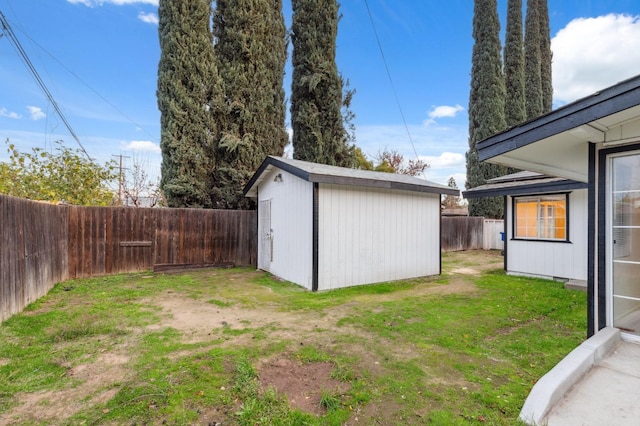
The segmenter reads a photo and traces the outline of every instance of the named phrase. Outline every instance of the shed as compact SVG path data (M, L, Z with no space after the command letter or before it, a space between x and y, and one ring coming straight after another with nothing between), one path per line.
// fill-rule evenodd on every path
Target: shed
M466 199L500 196L504 197L504 244L503 249L505 270L508 274L531 276L572 281L576 285L586 285L587 275L587 184L569 179L550 176L535 172L524 171L487 180L486 184L462 192Z
M244 188L245 196L258 199L258 268L313 291L325 290L439 274L441 270L440 227L440 202L442 194L459 195L459 190L410 176L352 169L268 156Z

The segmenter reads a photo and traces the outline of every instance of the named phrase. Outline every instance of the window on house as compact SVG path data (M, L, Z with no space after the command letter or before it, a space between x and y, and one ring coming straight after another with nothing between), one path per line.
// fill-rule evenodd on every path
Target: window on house
M515 238L566 241L568 236L567 229L567 216L568 194L559 194L555 195L549 195L529 197L516 197L514 200L514 216Z

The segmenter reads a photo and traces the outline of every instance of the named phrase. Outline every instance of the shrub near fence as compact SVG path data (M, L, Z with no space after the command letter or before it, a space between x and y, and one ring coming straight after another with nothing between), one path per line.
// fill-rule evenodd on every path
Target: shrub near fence
M59 206L0 195L0 323L49 291L55 283L68 279L156 269L161 270L199 266L236 265L241 266L255 266L257 258L257 212L195 209L166 209Z

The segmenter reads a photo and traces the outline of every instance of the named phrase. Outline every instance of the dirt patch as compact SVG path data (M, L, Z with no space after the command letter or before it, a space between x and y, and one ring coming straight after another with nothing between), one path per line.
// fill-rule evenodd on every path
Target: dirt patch
M444 255L448 258L447 264L451 265L451 269L443 268L443 274L448 275L452 274L467 275L478 275L486 271L500 269L504 269L504 259L497 250L488 251L484 250L472 250L468 251L449 252Z
M323 329L336 327L337 322L353 310L353 304L347 304L334 307L326 311L324 315L317 316L313 322L306 321L309 314L283 311L268 308L254 309L233 306L222 307L200 300L192 299L178 293L167 292L146 302L161 308L162 321L147 328L155 330L171 327L181 332L183 343L198 343L212 340L212 336L219 335L220 331L226 329L258 329L264 327L271 327L269 333L274 336L285 339L296 340L307 333L319 328ZM345 332L354 331L350 326L343 326L339 328ZM250 336L235 336L234 339L250 339Z
M328 362L321 362L303 363L287 358L278 358L264 361L257 368L263 390L271 387L275 389L277 393L286 395L288 401L291 407L299 410L317 415L322 415L326 413L326 409L321 404L322 391L338 397L348 391L350 387L348 383L343 383L330 377L335 365Z
M116 395L118 388L114 385L126 378L129 357L123 354L114 352L107 352L99 354L95 362L68 367L67 376L75 379L76 386L72 386L59 390L29 393L19 393L14 396L16 404L10 411L0 414L0 424L32 424L54 422L61 422L83 409L100 404L104 404Z
M330 352L336 349L359 360L359 370L375 376L387 374L386 363L412 359L419 356L424 349L410 345L398 345L379 336L369 335L364 329L346 324L338 326L339 321L365 306L374 310L385 310L377 303L430 294L441 295L471 293L479 291L469 276L483 271L502 268L502 257L477 251L448 253L446 265L455 265L448 269L444 266L442 275L448 280L425 280L409 289L382 295L361 295L349 303L325 309L310 322L308 312L286 312L265 304L258 309L235 306L221 306L192 298L177 291L168 291L142 302L159 309L159 321L145 330L163 330L170 327L180 331L184 343L212 342L198 349L171 354L176 357L187 356L219 344L240 346L251 343L252 333L224 333L225 329L258 330L265 327L270 337L264 344L273 339L284 339L292 343L288 353L295 352L298 345L313 345L321 351ZM13 407L4 413L0 413L0 424L36 424L40 423L65 424L66 419L84 409L105 403L114 397L131 372L129 368L130 359L127 342L96 355L91 353L79 364L66 366L60 362L71 382L66 388L54 391L13 394ZM283 355L277 358L262 360L256 368L263 388L273 387L279 394L285 395L293 408L318 415L324 414L325 410L319 403L323 390L337 397L349 390L348 385L330 377L335 365L328 363L302 363L289 356ZM402 409L402 405L393 401L373 401L363 406L355 407L353 415L346 424L384 424L393 423L393 415ZM454 374L430 378L432 386L463 386L465 382ZM201 413L201 419L225 418L226 414L213 407ZM244 282L255 273L250 272L229 275L226 280ZM249 291L258 292L272 290L253 286ZM9 364L9 360L0 358L0 367ZM54 309L53 302L39 310ZM212 270L202 273L214 276L219 272ZM331 330L331 333L319 333L318 330ZM350 339L339 339L346 334ZM379 352L372 347L385 349Z

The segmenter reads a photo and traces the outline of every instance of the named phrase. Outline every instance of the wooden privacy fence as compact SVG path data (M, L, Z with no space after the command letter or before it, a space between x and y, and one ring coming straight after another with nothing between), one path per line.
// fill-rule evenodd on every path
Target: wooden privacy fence
M255 266L257 255L257 217L255 211L209 210L199 209L176 209L69 207L69 278L77 278L153 269L162 270L181 267L233 265L246 266Z
M68 209L6 196L0 195L0 322L20 311L27 305L47 293L54 284L68 278L67 260L68 256Z
M257 213L252 211L207 210L197 209L168 209L59 206L0 195L0 323L49 291L55 283L69 279L154 269L159 270L199 266L235 265L242 266L255 266L257 258Z
M494 249L502 249L502 243L500 235L504 228L503 220L486 219L482 217L442 217L441 230L441 246L443 251L454 251L483 249L487 250Z

